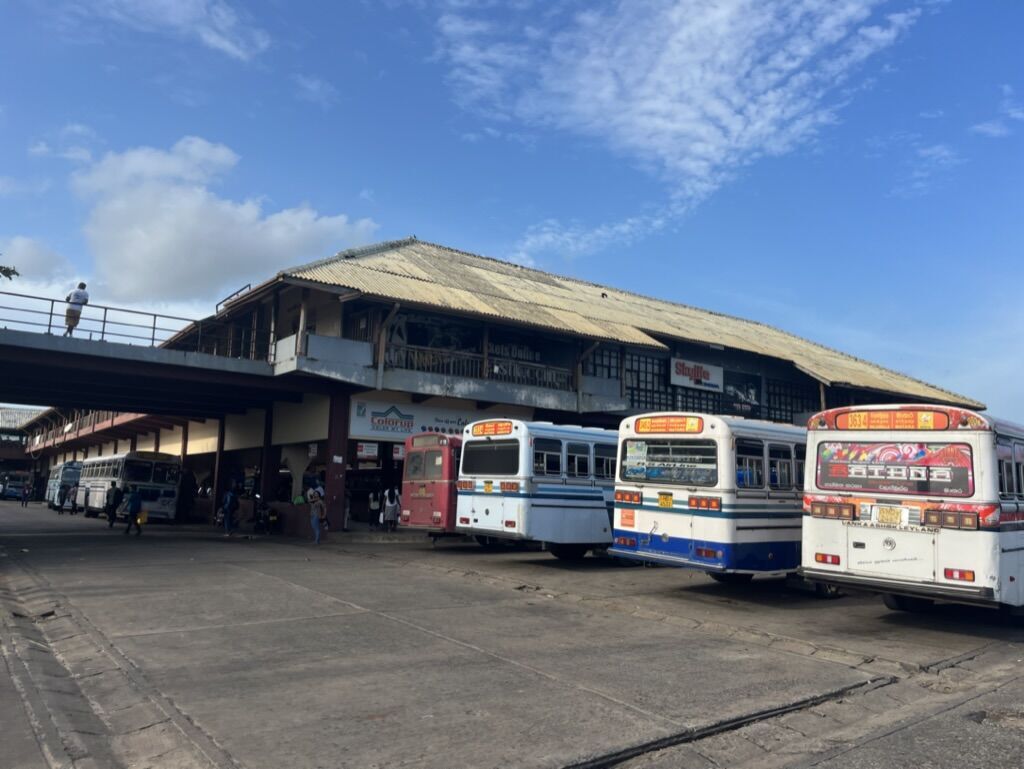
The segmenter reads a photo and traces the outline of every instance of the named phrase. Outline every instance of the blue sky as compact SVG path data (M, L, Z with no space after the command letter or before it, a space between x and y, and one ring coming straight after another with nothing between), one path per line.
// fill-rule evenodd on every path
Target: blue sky
M462 0L297 3L226 0L57 0L46 4L14 1L0 7L0 251L23 272L22 288L60 296L78 275L89 280L95 301L139 305L198 315L241 284L355 244L415 234L424 239L769 323L986 401L993 412L1024 422L1019 388L1024 317L1019 299L1024 218L1024 68L1019 41L1024 5L1013 1L768 0L568 2Z

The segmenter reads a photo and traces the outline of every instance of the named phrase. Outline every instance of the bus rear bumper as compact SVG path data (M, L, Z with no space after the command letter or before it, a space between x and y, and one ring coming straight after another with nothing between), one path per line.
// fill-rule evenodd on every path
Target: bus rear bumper
M965 587L901 581L892 581L881 578L832 572L810 568L800 567L797 573L807 580L844 587L854 588L877 593L885 593L987 606L998 605L994 589L989 587Z

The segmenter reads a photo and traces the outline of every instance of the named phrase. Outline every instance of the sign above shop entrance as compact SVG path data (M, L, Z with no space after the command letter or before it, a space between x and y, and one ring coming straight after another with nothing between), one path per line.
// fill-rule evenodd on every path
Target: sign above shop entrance
M427 432L458 436L469 423L488 418L514 418L530 420L533 415L532 409L512 406L502 409L486 410L464 409L428 404L417 404L368 398L353 398L350 413L350 438L360 440L377 440L398 443L413 435Z
M671 358L670 381L672 385L720 393L723 392L724 378L724 369L720 367L679 358Z

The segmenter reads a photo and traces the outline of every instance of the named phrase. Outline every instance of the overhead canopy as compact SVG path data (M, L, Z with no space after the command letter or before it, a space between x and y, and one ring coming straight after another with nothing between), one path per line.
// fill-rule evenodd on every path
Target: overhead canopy
M983 409L983 403L760 323L557 275L411 238L342 252L329 258L284 271L278 277L357 291L366 295L458 313L470 314L605 341L663 349L667 346L652 335L742 350L792 362L796 367L825 384L854 387Z

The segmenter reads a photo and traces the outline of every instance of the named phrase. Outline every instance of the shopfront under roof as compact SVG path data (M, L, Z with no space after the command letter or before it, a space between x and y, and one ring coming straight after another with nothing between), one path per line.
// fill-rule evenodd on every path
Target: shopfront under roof
M363 295L441 311L489 318L508 323L550 330L596 340L666 350L666 339L720 346L785 360L826 385L860 388L937 402L984 408L983 403L810 341L765 324L565 277L411 238L341 252L332 257L281 272L280 278L356 291Z

